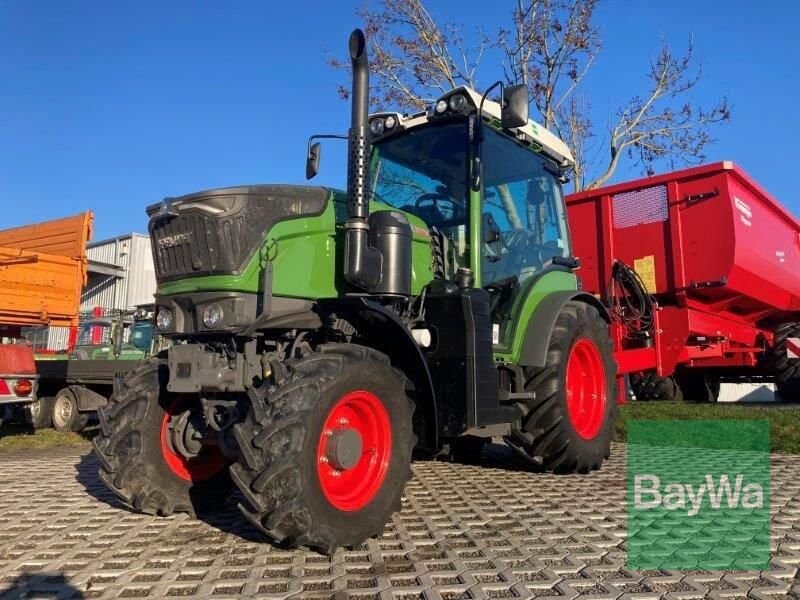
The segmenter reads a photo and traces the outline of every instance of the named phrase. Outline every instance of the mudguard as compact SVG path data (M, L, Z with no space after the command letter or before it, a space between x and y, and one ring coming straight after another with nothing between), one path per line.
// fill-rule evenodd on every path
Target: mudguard
M359 332L359 343L375 348L389 356L392 364L403 372L413 385L415 392L414 399L417 407L414 418L419 437L417 446L425 450L435 450L439 449L437 415L433 383L427 363L420 349L406 326L396 315L377 303L363 297L354 297L318 301L320 306L326 312L347 319Z
M550 339L556 321L565 304L573 300L586 303L597 308L602 318L610 324L611 320L606 308L598 299L589 293L572 290L566 290L550 294L542 300L536 308L528 325L520 353L520 366L544 368Z

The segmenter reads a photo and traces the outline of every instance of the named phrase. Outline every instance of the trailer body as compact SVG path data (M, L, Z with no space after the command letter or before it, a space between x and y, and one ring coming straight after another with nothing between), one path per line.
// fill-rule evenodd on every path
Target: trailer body
M0 345L0 405L34 401L37 376L32 348L20 339L20 327L38 325L77 326L81 289L85 283L87 266L86 245L91 235L93 216L91 212L86 212L71 217L0 231L0 333L7 343Z
M777 328L800 319L800 222L734 163L726 161L579 193L566 197L574 252L582 264L578 273L584 289L607 301L616 292L612 284L612 268L616 260L633 267L657 303L651 340L632 340L618 320L611 325L621 374L654 370L661 376L671 375L679 365L686 368L721 369L720 373L741 377L770 377Z

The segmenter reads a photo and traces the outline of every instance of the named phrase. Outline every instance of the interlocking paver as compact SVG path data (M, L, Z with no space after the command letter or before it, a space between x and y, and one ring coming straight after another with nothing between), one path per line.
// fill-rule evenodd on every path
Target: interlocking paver
M0 598L274 598L356 600L442 600L496 598L638 598L800 598L800 461L791 456L772 457L771 570L763 572L632 571L625 568L625 447L617 446L602 470L587 476L558 476L528 472L504 446L491 445L481 467L438 462L415 462L414 477L406 488L402 513L395 515L382 537L351 551L341 550L331 557L303 551L289 551L271 546L238 513L234 496L220 513L201 521L183 514L161 519L128 511L96 478L97 463L86 447L65 447L0 454Z

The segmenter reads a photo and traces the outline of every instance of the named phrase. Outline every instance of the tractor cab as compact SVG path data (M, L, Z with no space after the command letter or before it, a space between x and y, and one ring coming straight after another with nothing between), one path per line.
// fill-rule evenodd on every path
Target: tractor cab
M382 113L370 116L372 192L376 200L419 218L429 226L441 260L435 266L437 277L452 279L460 267L473 271L475 284L491 293L492 320L498 327L497 345L502 347L509 336L508 325L512 319L515 302L540 274L552 270L568 270L572 263L562 188L564 173L572 163L572 157L564 143L531 120L511 129L502 127L504 107L463 86L443 97L427 111L411 115ZM481 105L481 119L476 118Z

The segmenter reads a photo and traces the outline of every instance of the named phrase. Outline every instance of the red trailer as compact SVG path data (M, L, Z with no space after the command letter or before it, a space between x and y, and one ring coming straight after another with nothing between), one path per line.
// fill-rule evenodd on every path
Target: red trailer
M581 260L579 274L583 287L605 301L612 310L612 331L620 373L630 375L634 393L641 399L716 400L720 380L773 380L785 401L800 399L800 222L743 171L730 162L722 162L575 194L566 198L574 255Z

